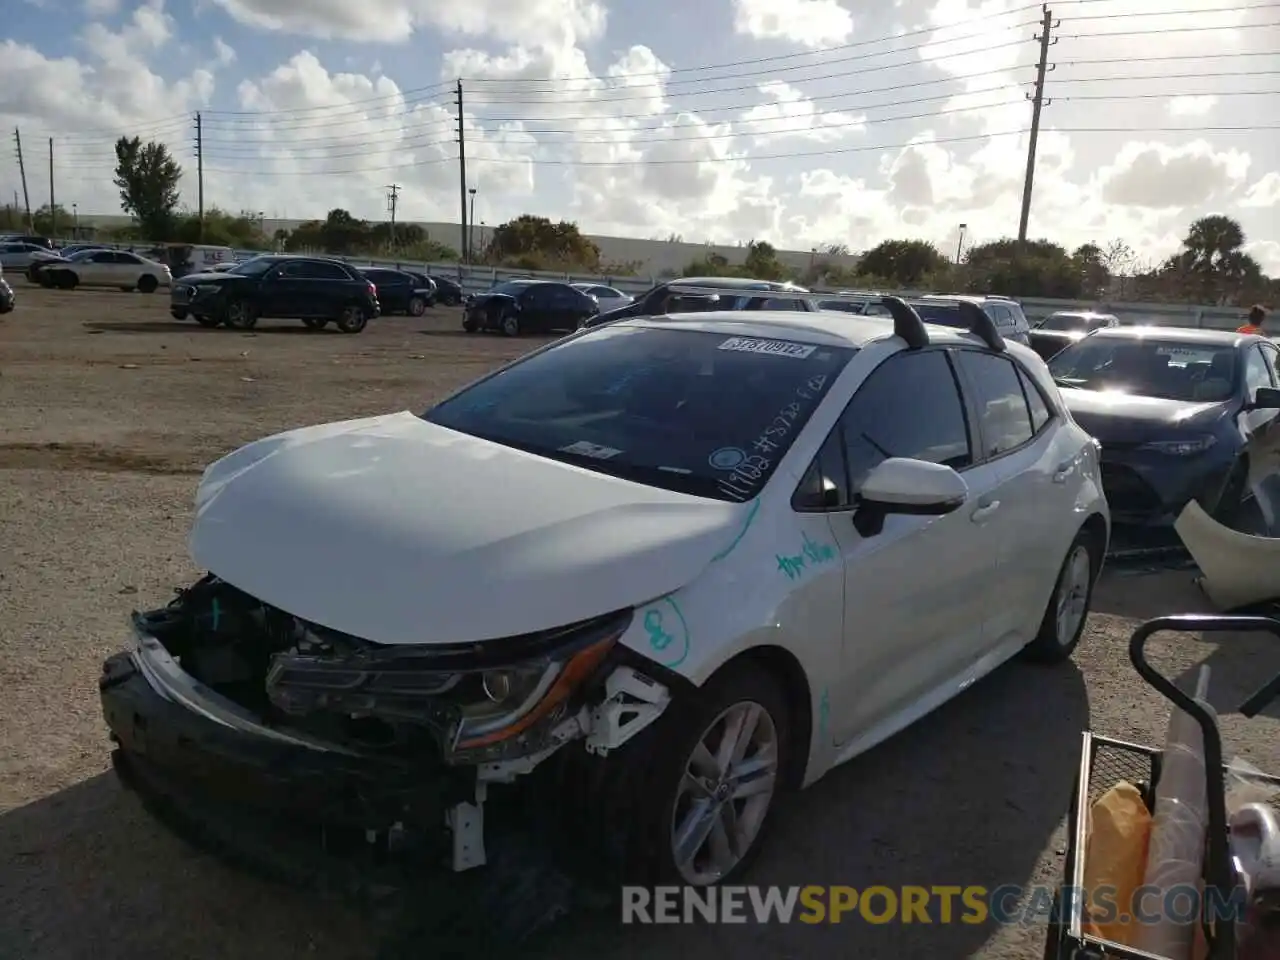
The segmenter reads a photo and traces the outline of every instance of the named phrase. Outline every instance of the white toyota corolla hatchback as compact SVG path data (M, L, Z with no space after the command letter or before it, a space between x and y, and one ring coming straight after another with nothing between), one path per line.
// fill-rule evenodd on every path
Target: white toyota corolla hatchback
M406 412L299 429L254 442L209 466L197 492L190 553L207 575L164 608L134 615L132 648L106 661L100 689L120 773L142 793L180 811L323 828L328 850L342 831L375 846L411 834L439 834L455 870L485 863L484 810L498 783L555 783L579 838L606 837L636 877L699 885L725 880L749 863L779 798L894 734L1021 651L1041 662L1069 657L1080 637L1110 533L1095 444L1070 418L1043 363L1030 349L1005 344L980 311L970 312L975 332L924 325L902 300L884 300L894 319L831 313L704 313L625 320L558 340L471 384L421 415Z

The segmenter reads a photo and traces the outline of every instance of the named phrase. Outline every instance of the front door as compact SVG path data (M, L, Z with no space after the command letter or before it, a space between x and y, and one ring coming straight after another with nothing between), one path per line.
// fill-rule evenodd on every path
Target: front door
M853 526L852 511L832 514L829 519L845 566L844 654L839 686L829 707L837 744L853 740L905 710L975 658L981 651L996 560L989 544L994 509L991 494L998 484L998 471L990 465L975 465L968 419L954 371L944 349L900 352L881 364L856 391L838 425L846 459L852 505L856 506L857 491L870 470L889 457L907 457L945 464L961 471L970 489L969 499L961 509L942 517L896 515L887 517L882 532L864 539Z

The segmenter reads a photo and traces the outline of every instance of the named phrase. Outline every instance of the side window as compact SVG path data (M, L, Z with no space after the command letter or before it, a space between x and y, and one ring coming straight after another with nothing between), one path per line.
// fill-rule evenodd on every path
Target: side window
M107 263L114 262L114 252L110 251L101 251L94 254L89 258L91 262L100 263Z
M1249 348L1246 355L1245 372L1246 386L1251 396L1258 388L1273 386L1272 373L1272 367L1262 353L1260 345Z
M140 258L133 254L124 252L119 252L114 254L114 262L122 264L128 264L137 265L142 262Z
M980 429L985 449L981 451L981 459L996 457L1030 440L1033 435L1032 419L1015 364L1006 357L974 350L961 350L956 353L957 361L972 389L974 402L980 417Z
M293 275L306 279L327 280L344 280L348 279L346 272L337 265L315 261L303 261L298 264L299 272Z
M393 275L389 271L375 270L362 270L362 276L370 282L380 287L393 282Z
M524 306L540 309L551 307L551 298L548 285L540 284L525 288L518 298Z
M1017 371L1020 380L1030 413L1033 431L1037 435L1051 418L1051 412L1040 389L1029 374L1019 365Z
M1276 383L1280 383L1280 351L1268 344L1263 344L1260 348L1263 354L1272 370L1272 380Z
M964 410L957 384L946 355L939 350L899 353L880 365L857 390L841 418L850 490L857 491L867 474L884 460L893 457L913 458L963 469L973 462Z
M770 298L764 300L758 309L765 310L781 311L804 312L804 306L797 300L790 298Z
M1005 331L1011 327L1013 321L1012 316L1005 306L993 303L988 303L985 307L985 311L994 321L998 329Z
M838 424L828 437L805 473L792 498L793 508L800 511L823 510L847 506L850 500L839 434L841 428Z

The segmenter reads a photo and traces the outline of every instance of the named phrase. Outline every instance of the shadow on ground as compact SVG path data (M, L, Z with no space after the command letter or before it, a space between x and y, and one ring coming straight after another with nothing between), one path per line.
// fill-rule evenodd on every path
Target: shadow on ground
M82 324L88 331L108 333L136 333L151 334L167 332L198 333L213 335L258 334L277 334L346 336L331 326L316 331L303 326L299 322L286 320L277 325L257 325L251 330L242 331L221 327L212 328L203 326L193 321L86 321Z
M1089 722L1084 678L1071 663L1044 670L1015 662L890 742L832 773L781 809L775 833L749 878L758 884L875 886L1055 883L1057 877L1033 877L1037 861L1051 842L1069 804L1080 732ZM234 872L176 840L149 818L110 773L0 817L0 858L5 864L0 934L7 956L45 960L91 956L98 960L159 956L360 960L374 950L372 929L358 916ZM863 957L968 956L995 931L992 924L872 925L849 915L836 925L623 927L613 913L570 917L547 948L558 958L702 957L711 948L762 960L840 950Z

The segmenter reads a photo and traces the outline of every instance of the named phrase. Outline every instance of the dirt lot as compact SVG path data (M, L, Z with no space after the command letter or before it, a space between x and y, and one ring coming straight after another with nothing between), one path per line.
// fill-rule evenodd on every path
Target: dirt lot
M208 461L250 439L303 424L427 405L434 398L530 345L462 335L456 310L377 321L361 336L306 332L300 324L268 323L252 334L208 330L169 320L163 295L36 291L17 279L19 310L0 321L0 727L6 747L0 760L0 956L42 958L360 958L371 954L367 928L355 917L239 875L189 849L154 824L108 770L108 746L95 691L101 659L121 646L129 609L163 600L194 575L183 545L196 476ZM752 879L763 884L1050 884L1061 876L1064 820L1083 727L1135 740L1158 740L1167 711L1129 669L1124 644L1136 618L1199 608L1184 572L1105 577L1077 663L1048 671L1014 663L887 745L833 773L789 806ZM1042 926L870 925L854 920L831 926L627 928L595 918L571 923L556 946L560 957L690 957L728 949L744 959L830 955L1039 958ZM1221 643L1187 639L1165 659L1174 673L1209 660L1222 708L1280 666L1280 652L1261 638L1230 638ZM1233 749L1261 766L1280 769L1280 723L1224 720Z

